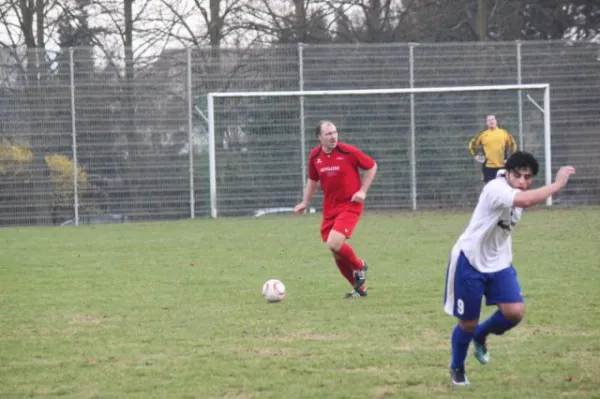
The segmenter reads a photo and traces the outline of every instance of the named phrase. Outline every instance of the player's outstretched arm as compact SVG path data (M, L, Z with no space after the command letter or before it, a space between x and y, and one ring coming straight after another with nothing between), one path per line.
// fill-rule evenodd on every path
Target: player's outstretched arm
M517 193L513 201L513 205L520 208L527 208L545 202L547 198L558 192L565 187L571 175L576 172L575 168L571 166L564 166L559 169L556 175L555 181L551 184L535 189Z
M306 183L303 201L296 206L294 211L297 213L300 213L304 211L310 202L313 196L316 191L318 184L318 182L309 178Z

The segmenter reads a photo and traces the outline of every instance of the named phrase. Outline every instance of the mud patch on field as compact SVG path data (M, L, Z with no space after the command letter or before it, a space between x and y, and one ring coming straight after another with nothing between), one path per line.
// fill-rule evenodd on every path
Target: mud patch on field
M305 332L293 332L290 333L274 336L268 338L269 341L284 342L311 341L340 341L345 340L350 338L349 336L342 334L325 334Z
M379 398L393 397L394 396L396 391L395 391L394 387L388 386L382 386L384 387L379 387L375 388L374 395L374 397Z
M86 314L75 314L70 317L70 323L73 324L98 324L102 323L105 319L105 317L103 316L97 316Z
M249 352L252 356L263 357L294 357L297 355L296 351L290 349L284 348L255 348Z

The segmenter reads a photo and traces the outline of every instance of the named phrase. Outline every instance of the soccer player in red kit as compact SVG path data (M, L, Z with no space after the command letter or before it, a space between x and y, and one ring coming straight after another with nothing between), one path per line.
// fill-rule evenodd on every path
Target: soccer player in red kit
M338 133L334 124L329 121L322 121L317 124L316 135L320 144L311 150L309 157L309 176L307 180L303 201L295 207L295 213L301 213L306 209L320 182L324 197L321 230L322 239L328 246L340 271L353 287L352 291L346 294L346 298L367 296L366 283L367 264L357 256L352 248L346 242L351 236L363 211L366 194L377 172L377 164L373 159L355 147L338 141ZM359 169L366 170L362 183Z

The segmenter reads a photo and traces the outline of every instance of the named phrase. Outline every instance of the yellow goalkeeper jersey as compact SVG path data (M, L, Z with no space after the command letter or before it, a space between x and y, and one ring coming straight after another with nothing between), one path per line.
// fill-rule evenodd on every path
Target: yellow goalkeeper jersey
M507 155L511 155L516 152L516 144L511 134L506 130L499 128L495 128L493 129L488 129L481 132L470 141L468 147L472 156L474 156L478 147L482 146L486 161L485 166L492 168L500 168L504 166Z

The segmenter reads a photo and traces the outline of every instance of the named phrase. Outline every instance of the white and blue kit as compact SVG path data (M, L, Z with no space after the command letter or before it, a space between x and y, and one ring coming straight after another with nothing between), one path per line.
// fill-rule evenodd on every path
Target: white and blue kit
M444 310L449 314L457 317L462 320L479 320L482 299L485 294L487 306L503 303L513 303L524 302L516 271L512 265L512 251L511 232L521 218L522 209L513 205L515 196L520 190L512 188L508 183L503 173L499 173L497 178L485 185L480 195L478 203L467 227L452 249L446 275L446 286L444 298Z

